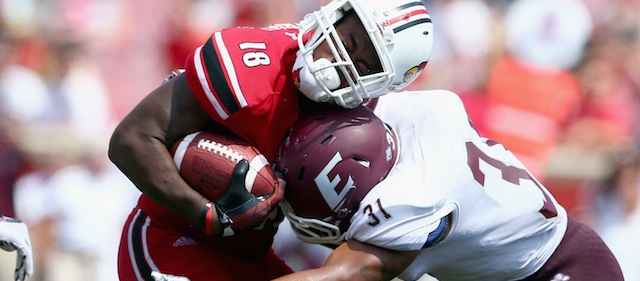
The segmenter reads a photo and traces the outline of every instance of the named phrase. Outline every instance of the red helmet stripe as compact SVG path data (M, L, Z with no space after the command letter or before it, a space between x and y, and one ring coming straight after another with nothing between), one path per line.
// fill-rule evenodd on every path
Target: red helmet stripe
M385 12L385 14L389 15L389 19L385 20L381 25L386 28L392 28L394 33L399 32L409 27L419 24L431 22L429 14L425 7L419 2L411 2L394 9Z
M424 14L428 14L427 10L425 9L419 9L421 10L416 10L406 13L400 15L395 17L388 20L389 25L392 25L398 22L403 20L407 20L412 17L417 15Z

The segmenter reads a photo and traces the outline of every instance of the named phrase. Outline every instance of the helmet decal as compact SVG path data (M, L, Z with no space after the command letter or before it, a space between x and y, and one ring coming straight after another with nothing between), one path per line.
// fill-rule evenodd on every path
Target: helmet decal
M412 81L415 76L420 73L420 68L416 66L410 69L404 74L404 78L403 81L406 82Z
M302 67L300 67L298 68L293 70L292 73L292 79L295 86L299 89L301 85L300 77L300 73L302 69Z
M341 208L349 191L354 188L354 179L349 175L346 182L340 189L339 186L342 182L340 174L334 175L332 178L331 172L339 162L343 160L343 159L338 150L315 178L314 181L317 186L328 187L319 189L322 196L332 210L336 212Z

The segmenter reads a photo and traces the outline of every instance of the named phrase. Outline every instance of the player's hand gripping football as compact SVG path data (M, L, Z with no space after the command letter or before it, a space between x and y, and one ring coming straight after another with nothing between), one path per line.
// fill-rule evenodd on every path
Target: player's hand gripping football
M273 194L262 196L256 196L247 190L245 186L245 180L249 167L249 161L242 159L235 167L231 176L230 186L226 193L220 197L214 200L215 206L221 226L221 235L228 236L234 235L236 231L249 228L263 221L266 217L284 196L285 182L281 176L277 176L277 181Z
M19 220L0 215L0 249L8 251L17 251L16 267L14 275L15 280L23 281L27 276L31 276L33 272L33 265L31 245L27 227L24 223Z

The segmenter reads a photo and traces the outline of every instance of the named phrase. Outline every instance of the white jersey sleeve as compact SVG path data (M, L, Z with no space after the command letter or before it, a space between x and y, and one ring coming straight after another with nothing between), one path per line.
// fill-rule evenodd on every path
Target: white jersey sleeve
M347 238L394 250L421 250L421 254L401 276L409 280L417 278L425 273L447 280L517 280L534 273L551 255L563 237L567 221L566 211L538 181L534 179L514 156L498 142L480 137L469 120L462 102L456 94L446 91L423 91L394 93L381 97L374 111L380 118L396 130L400 139L400 156L397 164L385 180L373 188L362 202L347 233ZM449 213L453 219L447 237L435 246L428 245L429 236Z

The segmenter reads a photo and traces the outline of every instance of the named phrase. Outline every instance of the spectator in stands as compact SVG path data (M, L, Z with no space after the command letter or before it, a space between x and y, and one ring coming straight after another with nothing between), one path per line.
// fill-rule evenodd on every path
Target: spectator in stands
M610 248L620 263L626 281L635 281L640 280L640 241L636 238L640 230L640 149L632 146L615 152L612 158L613 169L610 175L599 184L594 187L595 193L588 214L595 230L599 233Z

